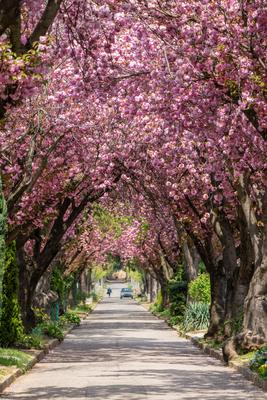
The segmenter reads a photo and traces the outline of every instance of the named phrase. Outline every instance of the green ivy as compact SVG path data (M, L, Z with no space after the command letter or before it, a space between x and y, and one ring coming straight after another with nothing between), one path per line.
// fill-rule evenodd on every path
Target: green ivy
M8 347L14 344L18 341L23 334L23 328L18 300L18 268L16 260L16 246L14 241L6 249L6 260L3 281L2 306L2 310L0 322L0 342L3 347Z

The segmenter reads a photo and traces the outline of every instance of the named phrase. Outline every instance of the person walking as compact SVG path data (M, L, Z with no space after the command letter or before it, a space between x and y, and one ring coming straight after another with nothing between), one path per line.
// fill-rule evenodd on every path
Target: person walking
M112 289L110 287L107 289L107 293L110 298L111 292L112 294Z

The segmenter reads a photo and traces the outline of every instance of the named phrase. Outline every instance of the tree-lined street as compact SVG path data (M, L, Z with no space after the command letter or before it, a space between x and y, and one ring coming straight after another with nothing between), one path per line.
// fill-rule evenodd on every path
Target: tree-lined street
M90 313L99 300L105 284L116 279L125 279L128 286L124 294L150 304L150 311L181 332L205 332L203 343L218 350L226 363L243 361L262 388L267 380L267 11L265 0L3 0L0 4L0 382L7 381L14 368L25 369L32 357L25 350L45 350L51 338L62 340L70 325L80 325L81 316ZM32 397L85 396L107 396L188 397L197 393L204 398L219 396L253 396L256 389L242 389L238 378L229 379L229 371L218 364L208 364L206 359L134 303L120 302L113 296L100 304L93 316L71 335L64 344L17 384L11 397L32 392Z
M52 399L61 400L65 399L72 400L99 399L118 400L156 400L160 399L171 400L185 400L189 399L210 400L265 400L267 396L261 391L232 370L224 366L218 361L204 355L187 341L181 338L163 322L154 317L141 306L130 300L125 299L120 300L119 291L123 284L115 284L113 288L112 297L104 299L97 307L93 314L68 336L64 343L51 352L43 361L35 366L33 370L18 379L1 397L6 400L48 400Z

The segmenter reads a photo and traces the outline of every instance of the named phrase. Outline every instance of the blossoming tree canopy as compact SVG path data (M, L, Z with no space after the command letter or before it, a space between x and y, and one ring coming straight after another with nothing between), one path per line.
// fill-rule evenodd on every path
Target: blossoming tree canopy
M83 224L83 234L78 236L82 251L98 249L94 256L102 260L107 252L118 252L125 258L138 257L142 265L152 273L157 273L162 285L174 269L186 243L193 244L201 256L212 278L212 318L220 323L211 325L210 333L215 334L227 319L233 319L243 306L245 311L243 343L247 347L266 339L264 302L267 276L265 240L266 236L266 145L267 131L266 78L267 14L265 1L180 1L50 0L41 2L10 0L0 4L0 117L1 175L8 211L8 241L17 239L19 251L25 252L37 267L30 274L33 292L40 278L56 256L68 235L76 236L74 227ZM106 231L105 238L90 218L87 226L82 219L83 212L92 213L92 203L98 201L114 214L131 216L131 222L118 238ZM215 305L222 300L222 292L226 293L219 316ZM145 220L150 229L140 234ZM229 310L226 305L235 304L235 311Z

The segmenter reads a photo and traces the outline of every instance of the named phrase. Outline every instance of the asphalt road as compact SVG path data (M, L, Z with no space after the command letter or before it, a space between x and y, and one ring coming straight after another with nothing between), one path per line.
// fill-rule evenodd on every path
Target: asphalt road
M48 400L55 399L82 400L86 399L105 400L157 400L161 399L170 400L206 399L211 400L267 400L267 395L232 370L224 366L218 361L204 355L187 341L181 338L163 322L150 315L146 310L131 300L119 300L119 290L122 285L116 284L113 288L112 298L106 298L99 304L94 313L68 336L65 341L29 372L20 378L8 388L1 398L10 400L21 399Z

